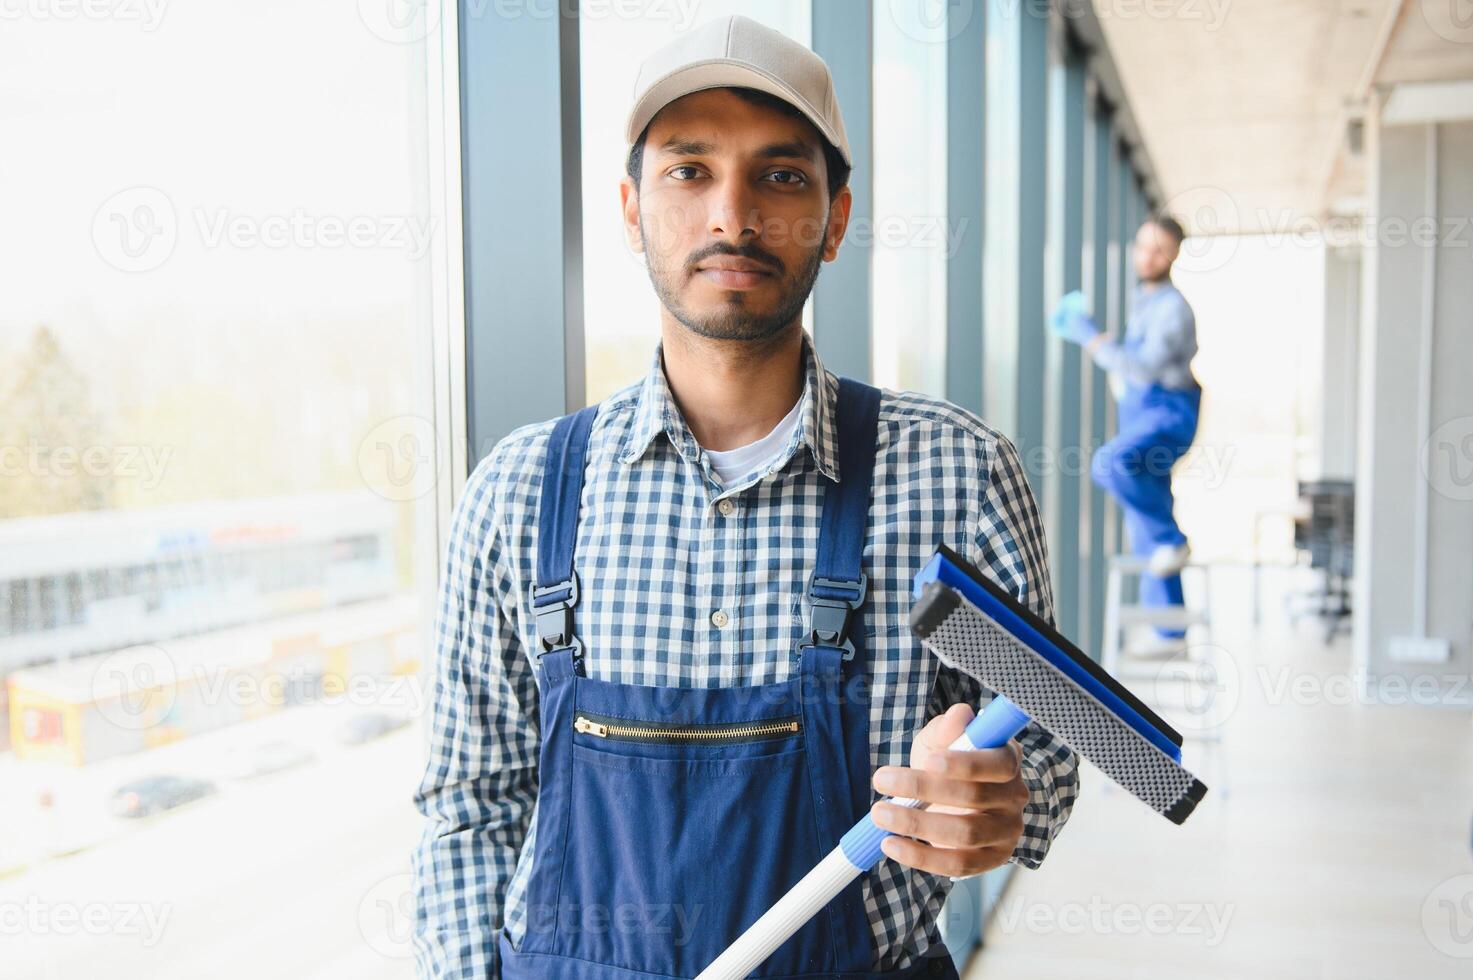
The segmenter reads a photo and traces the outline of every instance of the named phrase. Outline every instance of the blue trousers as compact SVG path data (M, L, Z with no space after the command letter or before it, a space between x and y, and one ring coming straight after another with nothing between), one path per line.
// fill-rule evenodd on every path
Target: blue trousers
M1091 462L1091 478L1096 485L1113 496L1121 506L1134 555L1146 557L1159 545L1177 545L1187 540L1173 516L1171 466L1188 450L1197 430L1201 388L1181 390L1154 385L1130 387L1117 404L1117 435L1095 452ZM1144 605L1183 605L1183 596L1180 575L1160 578L1147 573L1142 575L1140 602ZM1157 630L1163 636L1182 636L1182 631Z

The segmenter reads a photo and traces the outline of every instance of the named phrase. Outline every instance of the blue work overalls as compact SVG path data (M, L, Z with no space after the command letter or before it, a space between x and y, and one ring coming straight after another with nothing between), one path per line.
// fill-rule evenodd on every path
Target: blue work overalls
M876 442L879 390L841 378L838 411L841 482L826 486L818 550L808 590L810 615L791 680L763 685L704 689L615 684L588 677L572 617L582 588L616 587L616 582L580 581L573 566L586 446L596 406L560 419L552 433L540 503L535 608L539 633L541 741L536 850L526 893L525 933L517 949L504 928L499 939L503 980L643 980L694 977L830 851L871 805L868 674L859 616L868 585L861 568ZM775 952L752 976L828 979L958 977L939 935L926 955L905 971L871 972L875 951L859 877Z
M1173 515L1174 501L1171 486L1171 467L1191 446L1198 424L1201 388L1174 389L1153 383L1129 385L1117 403L1117 435L1095 452L1091 466L1092 480L1121 503L1132 550L1137 556L1146 557L1159 545L1178 545L1186 540ZM1182 605L1183 594L1180 574L1162 578L1143 572L1140 584L1140 604L1153 606ZM1183 636L1182 630L1157 629L1162 636Z

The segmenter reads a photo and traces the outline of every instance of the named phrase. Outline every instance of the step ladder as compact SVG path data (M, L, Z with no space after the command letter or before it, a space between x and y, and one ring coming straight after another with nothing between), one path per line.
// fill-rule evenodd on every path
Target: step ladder
M1124 643L1126 632L1133 627L1155 627L1186 631L1188 648L1194 642L1208 642L1210 638L1210 575L1206 565L1190 563L1182 569L1183 584L1184 598L1197 600L1182 606L1149 606L1125 603L1123 599L1125 579L1132 578L1138 581L1148 567L1147 558L1118 554L1110 558L1108 570L1102 657L1102 664L1112 675L1123 678L1132 676L1132 669L1121 665L1121 658L1128 652ZM1198 630L1204 635L1199 641Z
M1226 651L1214 644L1211 621L1210 566L1194 562L1181 569L1185 606L1162 607L1124 602L1127 578L1138 582L1149 566L1147 558L1119 554L1109 559L1101 662L1103 667L1180 731L1184 738L1220 748L1235 692L1227 690L1224 684L1237 684L1237 671ZM1131 629L1160 628L1185 631L1182 651L1165 657L1132 656L1126 637ZM1225 796L1227 782L1225 761L1220 751L1214 751L1214 789Z

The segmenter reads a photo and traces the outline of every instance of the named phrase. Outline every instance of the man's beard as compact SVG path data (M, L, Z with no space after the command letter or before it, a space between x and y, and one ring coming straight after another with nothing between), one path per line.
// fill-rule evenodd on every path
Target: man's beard
M678 322L699 336L714 340L761 341L773 338L798 319L817 278L822 261L823 246L819 245L807 256L795 274L785 277L779 268L770 274L777 276L781 294L776 308L770 313L758 313L745 308L749 298L745 291L728 291L719 309L713 313L698 314L685 308L680 302L677 287L690 269L685 264L668 270L657 269L655 263L649 263L650 280L662 304ZM747 256L761 261L766 257ZM740 254L738 250L724 254ZM646 243L646 255L650 254Z

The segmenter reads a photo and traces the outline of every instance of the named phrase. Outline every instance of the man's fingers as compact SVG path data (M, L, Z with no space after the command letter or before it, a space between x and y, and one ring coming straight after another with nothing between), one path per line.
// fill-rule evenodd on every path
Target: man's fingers
M884 766L875 772L874 788L882 794L917 799L930 805L932 809L911 809L879 801L870 811L876 826L892 833L881 844L885 854L904 864L931 873L961 877L999 866L1009 859L1023 830L1022 812L1028 801L1028 790L1021 776L1021 747L1015 741L994 749L954 750L949 749L977 714L969 705L960 702L927 723L912 742L911 766ZM959 808L959 812L941 812L938 808Z
M928 748L937 751L943 751L960 736L976 714L972 707L964 702L960 702L949 707L946 711L932 719L921 730L918 740Z
M934 874L953 877L962 877L986 871L1004 864L1013 852L1013 846L1003 845L971 849L959 849L935 847L903 836L889 836L882 841L881 849L889 857L905 865Z
M1011 741L1004 746L993 749L944 751L930 756L924 769L950 778L965 779L987 782L1007 782L1018 776L1021 770L1021 747L1016 741Z
M926 760L940 752L944 752L962 733L975 716L975 712L966 702L953 705L945 712L931 719L918 734L913 743L911 757L911 766L922 766Z
M885 766L875 772L874 787L878 792L892 796L913 798L934 804L942 804L976 810L1004 808L1011 806L1021 808L1027 799L1027 789L1022 780L1009 777L1006 781L984 781L954 778L950 775L908 767ZM1007 759L1012 755L1010 749L979 750L979 752L1000 753Z
M892 833L920 839L940 847L971 849L1006 845L1009 854L1024 830L1021 812L974 812L954 814L908 808L882 802L872 806L872 819L877 826Z
M917 761L911 767L895 766L883 766L875 772L873 784L877 791L895 796L917 796L909 791L919 785L917 773L931 773L948 779L990 783L1005 783L1020 777L1022 752L1019 743L1011 742L998 748L969 750L949 750L934 752ZM933 803L942 803L947 801L922 797Z

